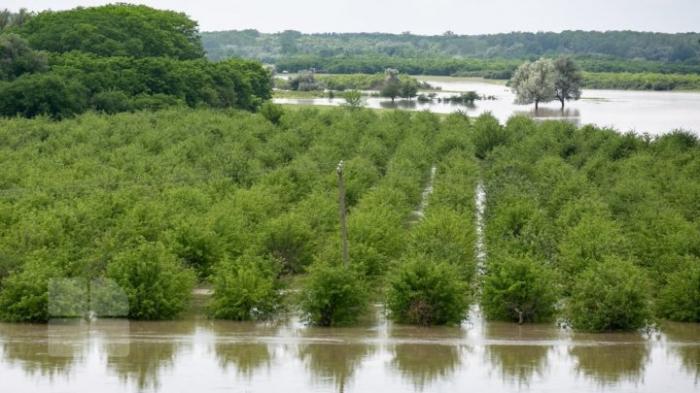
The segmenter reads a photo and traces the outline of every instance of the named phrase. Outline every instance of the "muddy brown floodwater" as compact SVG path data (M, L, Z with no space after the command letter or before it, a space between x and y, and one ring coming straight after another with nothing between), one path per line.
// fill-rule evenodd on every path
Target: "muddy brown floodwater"
M306 327L293 317L274 323L250 323L216 322L197 318L167 322L143 322L104 320L78 324L53 323L48 325L0 324L0 378L4 392L190 392L195 391L276 392L460 392L691 392L700 390L700 325L667 323L659 331L646 334L578 334L549 325L518 325L506 323L486 323L475 309L463 326L450 328L422 328L393 325L384 318L381 308L377 307L377 318L372 324L363 327L323 329Z

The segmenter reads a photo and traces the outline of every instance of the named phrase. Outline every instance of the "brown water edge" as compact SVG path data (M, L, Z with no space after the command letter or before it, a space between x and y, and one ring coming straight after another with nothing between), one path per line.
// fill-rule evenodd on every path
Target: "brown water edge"
M484 322L474 308L469 320L459 327L425 328L395 325L385 319L381 307L374 322L360 327L327 329L306 327L294 314L280 321L261 323L244 323L209 320L192 315L181 321L151 322L99 320L92 323L35 325L19 324L0 324L0 375L5 392L95 391L118 392L157 391L164 392L193 391L269 391L294 390L302 392L357 391L450 391L463 390L493 392L510 391L547 391L588 392L595 391L688 392L700 390L700 324L665 323L657 333L587 334L573 333L550 324L530 325Z

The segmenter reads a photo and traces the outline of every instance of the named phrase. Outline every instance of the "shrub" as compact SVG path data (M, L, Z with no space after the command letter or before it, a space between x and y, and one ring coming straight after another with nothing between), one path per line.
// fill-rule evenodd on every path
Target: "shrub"
M111 114L127 111L131 109L131 103L127 94L122 91L111 90L97 93L92 98L92 105L96 110Z
M492 262L484 278L482 297L482 309L488 319L512 321L520 323L545 321L550 319L554 313L557 296L553 273L539 262L526 257L514 258L510 257L497 262Z
M269 101L267 101L261 105L260 109L260 113L263 117L269 121L274 124L279 124L281 119L284 114L284 108L280 105L274 104Z
M2 283L2 290L0 294L0 319L13 322L47 322L50 318L48 306L48 288L50 280L61 276L61 271L56 266L43 259L27 261L21 270L10 275Z
M402 262L390 279L387 300L387 306L390 312L391 318L400 323L424 325L435 325L458 324L466 318L469 304L468 287L460 279L461 275L456 267L446 262L435 263L413 258Z
M661 292L659 296L659 314L664 317L671 320L683 322L700 322L700 261L694 260L689 263L687 267L676 272L670 275L667 284Z
M264 319L270 317L278 310L280 303L280 297L276 277L276 272L270 267L275 266L270 262L258 257L249 257L243 256L234 261L224 260L217 265L212 276L212 281L214 288L214 294L209 307L210 314L213 318L243 321Z
M492 149L499 145L505 144L508 139L508 135L505 130L494 116L489 113L485 113L477 118L474 124L473 138L473 142L475 149L475 156L480 159L484 159Z
M193 271L183 266L173 254L169 253L161 243L142 242L137 247L123 252L115 257L113 261L108 265L108 278L113 279L125 292L129 302L129 318L145 320L158 320L175 318L188 304L195 281L195 275Z
M608 258L602 262L595 263L578 276L574 284L567 311L569 320L573 328L584 331L613 331L634 330L642 327L650 321L651 316L649 300L649 286L646 278L642 272L631 263L615 258Z
M309 324L320 326L328 326L349 325L357 322L367 309L368 301L367 291L362 276L353 269L321 262L311 266L308 278L303 290L301 302L301 307L304 317Z

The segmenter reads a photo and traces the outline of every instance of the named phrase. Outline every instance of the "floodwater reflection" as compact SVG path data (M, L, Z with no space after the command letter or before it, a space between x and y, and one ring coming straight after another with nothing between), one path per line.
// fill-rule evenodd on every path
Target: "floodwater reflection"
M534 375L543 376L548 368L548 354L554 347L553 342L559 339L561 333L550 325L520 325L509 323L493 322L484 325L484 336L487 341L485 352L486 359L491 365L499 370L504 381L521 386L529 385Z
M179 352L190 344L190 339L195 327L193 321L161 322L139 322L131 321L128 326L128 335L124 337L120 331L105 334L105 344L116 340L121 341L124 346L117 347L108 345L103 349L107 356L107 366L109 370L116 374L124 384L135 384L139 391L146 389L157 390L160 386L160 376L163 371L172 367Z
M679 358L683 367L687 373L694 376L696 383L700 383L700 324L676 323L666 322L663 327L663 332L668 336L668 346L671 352Z
M640 383L643 379L645 367L650 357L650 345L647 339L640 334L628 333L619 333L615 334L579 335L573 336L576 343L569 350L569 355L575 360L575 368L577 372L593 380L600 385L605 386L613 385L625 382Z
M462 364L462 352L470 350L466 344L464 331L459 328L435 328L431 329L405 326L394 326L390 332L390 339L396 343L391 346L392 357L391 367L403 377L410 381L416 390L423 390L436 381L448 378L457 371Z

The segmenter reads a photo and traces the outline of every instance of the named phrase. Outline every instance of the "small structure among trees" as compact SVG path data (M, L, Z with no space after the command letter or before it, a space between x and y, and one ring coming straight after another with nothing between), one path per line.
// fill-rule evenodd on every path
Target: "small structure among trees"
M537 111L540 103L552 101L556 99L560 101L563 109L567 100L579 100L581 93L582 74L579 68L573 60L567 57L562 57L555 60L543 58L534 62L527 62L521 65L515 72L509 84L516 95L516 104L534 104Z

